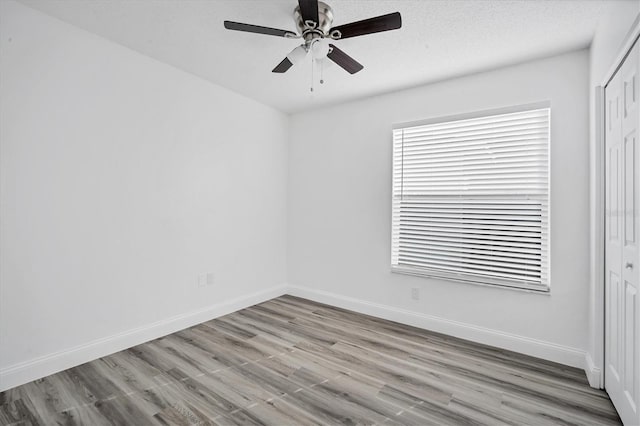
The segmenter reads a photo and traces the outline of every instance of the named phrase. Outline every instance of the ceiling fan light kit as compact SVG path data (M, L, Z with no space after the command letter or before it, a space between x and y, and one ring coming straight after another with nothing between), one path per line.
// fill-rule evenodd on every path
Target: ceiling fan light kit
M297 28L297 32L230 21L224 21L225 29L290 38L298 38L303 39L303 43L291 51L271 72L278 73L285 73L295 64L300 62L311 52L313 59L320 61L326 57L351 74L361 71L365 67L328 41L333 41L380 32L398 29L401 27L401 16L399 12L393 13L333 27L334 14L332 8L326 3L316 0L298 0L298 5L292 14Z
M295 48L288 54L286 58L294 65L304 59L307 53L307 47L302 45Z

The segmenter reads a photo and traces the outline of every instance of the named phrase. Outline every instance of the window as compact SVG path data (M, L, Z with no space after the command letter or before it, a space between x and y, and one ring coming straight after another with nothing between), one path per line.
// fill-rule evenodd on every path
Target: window
M462 281L545 291L549 290L549 148L550 108L538 108L469 118L395 126L393 136L392 271Z

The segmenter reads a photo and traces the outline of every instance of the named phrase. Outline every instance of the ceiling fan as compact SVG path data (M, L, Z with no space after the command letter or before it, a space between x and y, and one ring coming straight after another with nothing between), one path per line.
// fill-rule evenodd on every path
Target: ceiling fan
M288 38L303 39L304 43L292 50L271 72L278 73L284 73L296 63L302 60L310 51L315 59L328 58L351 74L357 73L363 69L362 65L334 45L328 40L337 40L391 30L399 29L401 25L401 14L397 12L333 27L333 12L331 7L322 1L314 0L298 0L298 4L293 13L297 28L297 32L224 20L225 29L262 34Z

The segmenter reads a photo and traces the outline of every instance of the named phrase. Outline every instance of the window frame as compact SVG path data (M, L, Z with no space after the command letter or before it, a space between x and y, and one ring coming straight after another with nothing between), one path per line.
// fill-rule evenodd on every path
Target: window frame
M552 162L551 153L552 119L550 100L499 108L482 110L452 115L435 117L414 121L396 123L392 125L392 135L395 130L434 124L439 124L506 114L524 112L542 109L549 109L547 145L547 228L548 235L546 243L547 265L547 284L535 285L492 277L479 277L475 279L469 274L460 274L417 267L412 267L408 265L393 265L394 237L394 191L393 187L394 177L394 162L392 154L391 167L391 257L391 264L390 271L394 273L490 287L495 287L533 293L550 295L551 289L552 276L551 239L552 194L551 175ZM394 142L392 136L391 145L393 154L394 148Z

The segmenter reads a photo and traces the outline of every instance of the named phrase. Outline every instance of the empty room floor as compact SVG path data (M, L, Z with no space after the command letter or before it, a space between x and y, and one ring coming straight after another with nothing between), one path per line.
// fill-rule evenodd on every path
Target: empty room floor
M621 424L606 392L589 388L584 371L290 296L283 296L15 388L0 394L0 424L126 424L130 425L163 424L189 425L200 424L409 424L414 425L441 424Z

